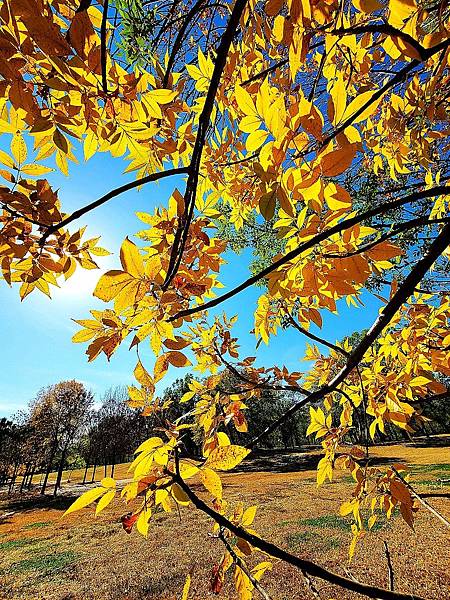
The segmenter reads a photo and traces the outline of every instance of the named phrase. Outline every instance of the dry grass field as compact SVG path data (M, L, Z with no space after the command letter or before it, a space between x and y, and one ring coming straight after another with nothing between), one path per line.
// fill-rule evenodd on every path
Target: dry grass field
M153 518L147 540L134 532L128 536L121 527L119 516L125 512L123 504L117 503L96 518L90 508L62 519L63 511L84 488L80 483L83 471L64 475L64 495L56 499L28 496L0 497L0 600L136 600L141 599L166 600L180 598L186 574L193 573L189 599L235 599L232 582L228 580L219 597L209 591L212 565L220 560L222 549L220 542L207 536L210 529L206 516L190 508ZM359 545L352 563L348 565L349 522L338 514L340 502L351 490L349 477L344 476L318 490L315 481L315 455L291 454L274 457L260 457L244 465L244 472L224 474L225 494L230 501L257 502L259 506L254 526L260 534L293 552L343 574L347 571L363 582L387 586L387 568L382 541L388 542L395 574L395 590L416 593L430 600L444 600L450 598L449 532L426 510L420 509L414 532L398 517L376 526L376 532L366 535ZM428 502L450 518L450 438L439 440L445 445L434 447L391 445L374 448L372 452L379 462L394 460L408 462L412 467L411 482L420 493L432 494ZM277 562L264 580L266 589L274 600L306 600L313 597L298 571ZM322 599L344 600L362 597L332 587L327 583L316 579L315 583ZM128 478L127 465L120 465L115 472L116 479Z

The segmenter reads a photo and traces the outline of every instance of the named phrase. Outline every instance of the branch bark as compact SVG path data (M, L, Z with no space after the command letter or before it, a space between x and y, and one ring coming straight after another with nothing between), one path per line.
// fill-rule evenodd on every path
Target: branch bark
M209 126L215 99L231 45L241 17L247 4L247 0L236 0L225 31L218 46L216 59L204 106L199 118L198 128L190 164L189 176L186 185L186 191L184 196L185 206L184 219L181 219L174 238L168 270L164 284L162 289L167 289L176 274L182 259L184 248L187 240L190 224L193 217L201 160L206 139L206 134Z
M412 486L408 483L394 467L391 467L393 471L396 475L403 483L414 497L429 511L437 518L448 528L450 528L450 521L444 517L441 513L434 508L416 492Z
M446 224L431 245L428 252L413 268L387 304L383 308L376 320L359 343L350 354L345 365L328 384L323 386L295 404L275 421L266 428L263 432L253 439L249 447L253 448L259 441L274 431L287 419L305 405L319 401L326 395L336 390L339 386L359 363L367 351L396 314L403 304L414 292L415 287L450 243L450 224Z
M108 12L109 0L104 0L103 12L100 33L100 39L101 61L102 83L102 88L104 93L107 94L108 93L107 80L107 46L106 42L107 28L107 16Z
M233 297L256 283L271 273L290 261L300 256L304 252L332 236L343 231L348 228L359 223L404 205L418 200L432 197L450 192L450 186L441 185L431 189L413 193L397 200L379 205L374 208L349 218L322 232L313 237L286 254L275 262L224 294L218 296L212 300L185 310L181 311L170 317L169 321L174 321L179 318L189 316L216 306Z
M98 199L79 209L78 209L61 221L49 227L42 237L40 243L42 246L47 238L61 228L65 227L85 214L104 204L113 198L123 193L147 183L156 181L163 178L178 175L187 174L190 170L187 168L176 168L151 174L147 176L128 183L112 190Z
M402 594L349 579L327 569L309 560L302 559L255 535L248 532L240 526L234 524L223 515L214 510L195 494L180 476L172 474L175 480L192 502L194 506L209 516L217 523L253 546L275 558L279 559L311 575L348 590L356 592L377 600L426 600L413 594Z

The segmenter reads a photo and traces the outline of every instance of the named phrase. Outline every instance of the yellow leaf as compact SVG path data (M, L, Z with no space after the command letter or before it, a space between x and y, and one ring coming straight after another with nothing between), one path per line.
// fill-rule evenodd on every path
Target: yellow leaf
M352 120L352 124L355 124L365 120L371 116L376 110L378 106L382 99L382 97L373 102L369 102L374 95L374 91L369 91L358 95L347 107L341 120L344 121L356 114L368 101L369 103L368 107L363 110L362 113L353 119Z
M15 166L13 159L5 152L2 150L0 150L0 162L6 166L10 168L14 168Z
M100 482L103 487L108 488L115 488L116 486L116 481L111 477L105 477Z
M227 446L221 446L213 450L210 454L205 464L208 467L215 470L228 470L232 469L242 462L242 460L251 452L244 447L236 445L229 445Z
M188 574L186 578L182 593L181 600L188 600L189 591L191 582L191 576Z
M98 142L97 138L92 130L89 130L84 140L83 147L84 157L86 161L90 159L97 151L98 147Z
M120 258L123 269L125 271L136 278L141 278L145 276L145 271L142 257L137 246L126 237L122 245L120 251Z
M370 13L374 12L383 8L383 5L377 0L353 0L353 5L360 11L366 13Z
M333 124L337 125L337 124L341 122L346 107L347 101L347 96L346 87L342 75L338 72L337 78L332 87L330 92L333 102L334 109L334 113Z
M238 105L241 110L244 114L248 116L253 116L258 114L256 110L255 105L249 93L245 89L238 85L235 85L235 96Z
M353 504L350 502L345 502L341 505L340 510L340 514L341 516L345 516L353 512Z
M112 270L104 274L99 280L93 293L93 295L104 301L109 301L116 297L126 286L134 280L129 274L122 271Z
M411 378L410 385L412 387L418 387L427 385L433 381L423 376L419 376L412 379Z
M140 534L147 538L149 526L149 522L152 513L150 508L144 507L140 514L136 523L136 527Z
M172 102L179 92L168 89L159 88L150 91L146 93L147 98L149 96L156 102L163 105Z
M35 163L33 164L24 165L20 168L22 172L28 175L35 176L39 176L53 171L55 170L51 168L44 165L40 165L40 164Z
M11 151L15 159L19 165L23 164L27 157L27 148L23 137L20 133L16 133L13 137L11 143Z
M331 482L332 480L333 470L332 465L329 459L325 456L319 461L317 469L317 485L321 485L327 477Z
M84 508L90 504L108 491L102 487L100 488L95 488L84 493L65 511L64 516Z
M110 490L105 493L100 499L97 505L95 513L96 515L100 513L103 509L107 507L112 500L114 499L115 495L115 490Z
M72 338L72 342L75 343L79 343L88 341L93 338L96 334L96 330L83 329L82 330L76 333Z
M169 363L168 359L167 354L161 354L157 359L154 366L154 379L155 383L161 380L167 372Z
M262 122L258 115L253 115L249 116L245 116L239 123L239 129L243 132L248 133L252 133L259 129Z
M135 454L143 452L147 452L150 450L154 449L163 445L163 440L159 437L153 437L146 440L139 446L135 452Z
M153 380L151 376L142 364L140 360L139 360L134 370L134 376L136 379L142 386L152 388L154 387Z
M211 493L214 498L222 499L222 485L220 477L212 469L205 467L200 473L200 479L205 488Z
M265 130L259 129L249 134L246 140L246 148L249 152L253 152L261 147L267 138L269 134Z
M242 526L247 527L253 523L256 514L257 508L257 506L251 506L244 511L242 518Z

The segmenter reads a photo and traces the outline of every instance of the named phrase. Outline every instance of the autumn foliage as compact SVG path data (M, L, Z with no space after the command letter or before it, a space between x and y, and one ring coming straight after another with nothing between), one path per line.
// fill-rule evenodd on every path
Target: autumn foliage
M165 177L178 177L167 204L137 215L143 225L136 242L124 239L117 268L102 275L93 294L108 305L77 321L81 328L73 341L86 343L89 361L104 353L109 359L124 340L137 354L134 385L129 388L130 405L148 415L165 408L154 391L169 369L192 366L199 374L179 403L195 400L195 408L140 445L131 468L133 480L120 491L110 477L78 499L68 513L96 501L96 514L120 495L128 505L122 526L146 536L154 513L192 504L213 518L213 533L225 543L223 561L215 567L212 588L218 593L228 570L233 567L237 592L243 600L252 596L273 559L287 560L302 571L375 598L406 597L342 577L294 556L259 538L252 528L257 507L229 506L224 496L219 472L236 467L260 441L306 404L311 407L309 432L324 447L317 473L318 485L332 479L335 469L346 469L354 478L353 496L342 499L341 515L353 515L351 552L383 512L389 516L397 507L411 528L418 505L405 479L407 465L369 466L369 441L392 425L411 433L423 422L422 403L448 392L445 382L450 373L450 296L446 288L450 237L448 168L450 12L445 2L413 0L279 0L212 3L207 0L161 2L155 6L145 66L118 52L126 38L122 4L73 0L2 0L0 11L0 129L8 143L1 152L0 264L5 282L18 285L21 299L36 290L47 294L78 268L96 269L95 258L108 252L74 226L83 216L121 193ZM282 365L260 366L256 357L243 357L231 329L236 319L210 310L256 283L263 283L252 323L257 348L290 327L313 339L305 358L313 363L307 372L291 372ZM64 210L64 188L58 194L44 177L56 168L67 176L80 148L86 161L101 151L126 161L125 171L137 177L68 215ZM271 226L267 244L274 240L282 247L262 269L232 289L221 292L220 272L225 260L232 260L226 237L215 235L223 220L238 233L248 221ZM358 343L335 343L310 332L311 325L321 326L325 311L337 312L342 301L359 311L370 293L383 305L378 317ZM231 444L226 427L247 432L245 410L266 389L296 392L297 402L263 431L254 433L249 448ZM347 443L356 410L363 408L367 436L358 447ZM183 430L194 429L202 438L202 457L189 458L183 448ZM229 370L242 382L238 390L221 389L222 371ZM149 344L156 358L153 365L140 359L139 347ZM189 485L198 480L206 492L199 497ZM252 567L253 553L260 554L260 562Z

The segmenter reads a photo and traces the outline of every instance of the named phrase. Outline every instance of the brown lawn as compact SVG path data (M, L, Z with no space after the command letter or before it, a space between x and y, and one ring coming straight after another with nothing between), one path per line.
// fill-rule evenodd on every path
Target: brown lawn
M180 597L186 574L193 573L189 599L236 598L230 577L219 597L209 591L212 566L219 561L222 553L221 542L209 536L210 526L206 517L192 508L182 509L180 514L160 515L152 519L148 540L135 533L127 535L120 525L120 515L126 511L120 501L96 518L91 508L62 518L65 509L84 488L78 484L84 473L80 471L64 476L66 496L54 500L35 496L7 498L3 495L0 504L0 582L0 599L47 600L134 600L143 599L166 600ZM294 553L343 574L348 572L362 582L387 586L387 571L383 540L388 542L395 574L395 590L407 593L416 593L430 600L450 599L449 536L443 525L425 509L419 511L414 532L397 516L366 536L358 546L353 562L348 565L349 523L338 514L340 502L350 494L352 485L348 477L343 477L318 489L315 482L314 460L310 455L293 454L275 457L263 457L247 462L244 472L224 474L225 497L232 502L257 503L259 507L254 526L261 535ZM449 518L450 438L439 440L445 445L438 447L391 445L374 448L372 453L380 462L403 461L412 466L411 482L419 492L434 495L427 498L431 504ZM314 599L300 573L287 565L277 563L262 581L273 600ZM362 597L334 588L324 581L314 580L322 599L344 600ZM117 479L128 478L127 465L119 465L115 474Z

